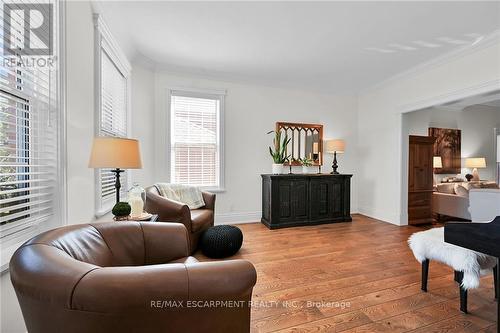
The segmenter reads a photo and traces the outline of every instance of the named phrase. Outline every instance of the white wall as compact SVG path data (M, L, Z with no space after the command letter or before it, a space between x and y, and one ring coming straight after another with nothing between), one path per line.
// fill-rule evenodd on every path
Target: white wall
M402 113L431 106L435 104L447 102L458 96L463 97L491 90L495 87L500 88L500 44L497 40L495 43L462 55L454 57L426 68L420 68L412 73L359 95L358 121L360 167L357 177L363 189L359 194L359 212L395 224L407 224L406 204L407 200L407 179L406 160L407 143L403 145L402 128Z
M68 224L82 223L89 222L94 219L94 170L87 168L89 155L94 134L94 68L93 61L94 35L91 6L89 2L66 2L66 46L67 88L66 93L67 111L67 170ZM0 331L7 333L25 332L26 330L18 302L11 284L9 275L6 271L1 277L0 285L1 291L1 322Z
M357 211L357 193L355 185L357 181L357 137L356 133L357 121L356 110L357 106L356 97L351 95L335 96L302 91L292 90L199 78L191 76L183 76L160 72L156 76L156 102L155 129L158 136L156 143L156 181L167 181L169 177L166 166L167 160L165 137L168 133L165 115L168 111L167 99L169 87L182 87L208 89L227 89L225 104L225 184L226 192L217 194L217 222L238 222L247 220L254 221L260 220L261 202L261 181L260 174L270 172L272 161L267 149L273 138L265 133L274 129L276 121L286 121L324 124L324 138L342 138L346 140L346 153L339 157L340 169L341 173L354 173L352 191L352 211ZM330 172L332 157L325 155L325 164L323 171Z
M94 117L94 27L90 3L86 1L66 2L66 47L67 69L67 182L68 208L68 224L85 223L94 219L95 207L95 185L94 170L87 167L95 130Z
M155 90L154 79L154 72L146 67L136 64L132 64L132 71L131 82L132 86L131 93L131 137L140 140L141 157L143 165L143 169L131 170L132 180L144 187L155 183L155 152L154 111L155 103L154 94Z
M493 129L500 127L500 108L476 105L469 107L461 111L452 111L444 109L432 108L408 113L404 114L404 123L403 128L407 129L407 135L420 135L427 136L429 127L461 129L461 146L462 166L464 166L464 159L468 157L486 157L487 168L479 170L481 179L495 180L496 176L496 157L495 144L496 136ZM462 168L461 174L472 173L470 169ZM442 177L451 175L436 175L436 179L440 180Z

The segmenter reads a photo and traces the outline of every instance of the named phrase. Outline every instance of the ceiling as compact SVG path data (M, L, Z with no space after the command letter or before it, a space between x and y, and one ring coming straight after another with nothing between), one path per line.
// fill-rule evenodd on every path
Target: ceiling
M362 90L410 68L458 48L473 44L500 28L500 2L262 2L190 2L144 1L95 1L96 7L130 58L147 58L161 69L256 83L331 92Z

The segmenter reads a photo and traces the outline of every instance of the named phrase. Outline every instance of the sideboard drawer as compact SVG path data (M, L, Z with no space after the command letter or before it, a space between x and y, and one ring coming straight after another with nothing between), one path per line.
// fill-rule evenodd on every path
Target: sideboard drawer
M422 206L420 207L409 207L408 212L408 218L414 220L418 220L431 219L432 217L432 211L430 211L427 206Z
M409 194L409 202L412 208L413 207L424 206L428 206L431 204L432 200L432 192L418 192L412 193L411 191Z

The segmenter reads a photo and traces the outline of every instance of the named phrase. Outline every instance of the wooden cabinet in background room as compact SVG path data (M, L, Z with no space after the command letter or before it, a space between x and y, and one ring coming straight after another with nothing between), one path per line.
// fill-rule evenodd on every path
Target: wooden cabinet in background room
M351 221L350 210L350 180L353 175L306 174L302 175L298 174L270 175L262 175L262 222L271 229L293 226L308 225L337 222Z
M408 188L408 223L412 225L428 223L433 223L432 210L433 176L433 150L434 138L425 136L409 136Z

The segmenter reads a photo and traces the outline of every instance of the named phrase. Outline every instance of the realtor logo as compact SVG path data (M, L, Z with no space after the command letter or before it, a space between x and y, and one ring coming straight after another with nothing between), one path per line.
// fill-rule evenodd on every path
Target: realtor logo
M27 3L22 4L12 3L4 3L3 10L3 35L4 55L19 56L49 56L53 55L53 4L43 3Z

